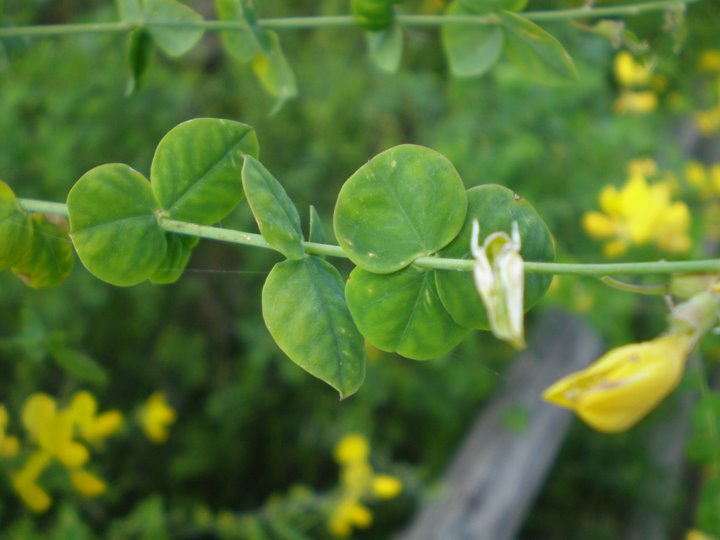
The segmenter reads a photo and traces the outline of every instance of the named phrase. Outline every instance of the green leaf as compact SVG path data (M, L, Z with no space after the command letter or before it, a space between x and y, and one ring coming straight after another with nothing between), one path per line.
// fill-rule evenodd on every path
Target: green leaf
M137 21L142 19L142 9L141 0L116 0L116 4L121 21Z
M68 237L67 224L63 218L53 217L52 220L40 213L31 215L32 233L28 249L24 251L22 256L12 267L12 271L28 286L35 289L56 286L66 279L73 269L74 263L74 256L71 243Z
M130 72L126 95L131 95L139 89L143 78L151 61L154 50L154 43L153 39L149 33L142 29L136 29L130 33L128 40L127 55Z
M309 228L309 233L308 238L310 242L319 243L325 243L325 236L323 227L321 219L315 207L311 205L310 207Z
M189 7L175 0L142 0L143 16L147 24L148 31L156 41L159 47L167 54L172 57L177 57L181 56L193 48L203 35L203 30L198 28L177 27L153 25L153 22L166 23L196 23L204 21L202 16Z
M470 250L470 240L473 220L477 219L480 226L480 243L492 232L501 231L511 234L513 220L517 221L521 238L521 255L525 261L550 262L554 260L555 254L553 239L547 227L530 203L515 194L512 190L500 185L488 184L472 188L467 192L468 210L464 226L457 237L439 253L441 257L465 259L471 259ZM472 272L438 271L436 277L439 295L446 309L457 323L466 328L486 330L490 328L486 312L473 281ZM525 273L524 306L527 312L544 294L552 279L550 275L535 273Z
M417 360L425 360L438 357L452 350L469 331L455 323L443 306L437 294L434 272L409 267L391 274L377 274L357 268L352 271L346 286L346 297L349 309L361 333L377 348Z
M395 73L398 69L401 61L403 49L403 39L402 28L396 24L382 31L370 32L365 33L370 59L374 65L383 71L390 73Z
M84 174L71 189L67 200L72 240L82 262L88 271L100 279L117 286L131 286L150 278L164 259L167 250L166 233L157 223L156 205L149 183L143 175L124 164L106 164L97 167Z
M696 525L704 532L708 534L716 535L720 534L720 522L718 519L718 508L720 508L720 477L715 475L707 478L702 486L697 504L696 517Z
M30 246L32 235L32 229L28 215L20 206L11 188L5 183L0 180L0 271L7 269L17 263Z
M108 375L106 371L103 367L90 357L78 351L59 344L53 344L49 348L50 355L60 368L77 378L79 381L103 385L107 383Z
M446 24L441 27L441 36L443 45L452 75L459 77L470 77L482 75L496 63L500 56L503 46L503 33L501 28L494 24L482 25L476 24L472 25ZM460 1L456 0L449 5L446 13L450 15L477 14L467 8Z
M505 50L508 57L523 74L532 80L546 85L561 85L573 83L577 79L577 75L573 60L558 40L530 20L510 12L506 11L501 14L502 25L505 30Z
M467 202L461 178L451 163L442 155L428 148L414 145L400 145L379 154L364 165L347 180L340 191L334 213L334 228L339 244L357 266L372 272L389 273L405 267L418 257L432 254L450 242L460 230L465 218Z
M307 256L300 260L287 260L274 266L265 283L262 293L262 309L264 319L270 333L278 345L291 360L310 373L338 390L342 399L355 393L363 382L365 374L365 351L363 338L356 328L345 301L343 280L336 268L319 257Z
M290 259L300 259L304 256L303 239L299 213L282 186L260 162L247 155L242 171L242 184L249 204L264 239L274 248Z
M167 250L165 257L160 265L150 277L150 281L156 284L168 284L173 283L179 279L183 273L192 253L193 248L197 244L198 238L170 233L166 233Z
M243 198L241 172L245 155L258 156L258 143L254 130L248 125L228 120L201 118L187 121L178 125L165 135L158 145L151 166L151 185L156 198L169 218L207 225L215 223L227 216Z
M391 1L387 0L351 0L351 11L357 24L363 28L370 31L381 31L388 28L392 25L395 15L393 6Z
M215 0L215 6L217 14L219 20L239 22L240 26L231 31L221 32L220 34L223 45L230 55L237 60L244 63L249 62L262 50L261 36L263 32L255 25L251 25L247 17L247 8L242 0Z
M282 50L279 38L276 32L265 30L262 36L266 44L261 52L252 59L251 67L262 86L269 94L277 98L280 103L297 95L297 85L294 73L287 60Z

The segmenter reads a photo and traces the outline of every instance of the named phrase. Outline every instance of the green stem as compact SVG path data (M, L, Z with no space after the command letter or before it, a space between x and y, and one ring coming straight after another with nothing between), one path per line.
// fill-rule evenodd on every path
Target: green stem
M702 272L720 272L720 259L669 262L668 261L603 264L570 264L566 263L524 262L524 271L530 273L537 273L583 275L591 276L659 274ZM158 222L163 229L170 232L220 241L269 249L275 249L259 234L201 225L159 217ZM417 258L414 262L416 266L433 269L468 271L473 269L475 262L471 259L455 259L426 256ZM30 199L18 199L21 206L28 211L68 216L68 212L66 204ZM340 246L310 242L304 242L305 252L311 254L347 258L346 254Z
M641 285L632 283L628 283L611 277L606 275L599 278L599 280L608 286L622 291L647 295L661 295L669 293L669 284L653 285Z
M86 33L126 33L136 28L164 27L201 29L207 31L223 31L244 30L248 27L245 20L159 21L138 21L120 21L105 23L90 23L8 27L0 28L0 38L21 37L42 37ZM646 12L662 10L672 7L690 4L701 0L659 0L621 6L589 7L548 11L529 11L520 13L523 17L537 21L550 21L636 15ZM269 29L299 29L353 27L358 24L352 15L334 16L286 17L260 19L258 23L261 27ZM463 25L479 25L498 24L499 20L497 15L429 15L397 14L396 19L397 23L403 26L437 26L450 24Z

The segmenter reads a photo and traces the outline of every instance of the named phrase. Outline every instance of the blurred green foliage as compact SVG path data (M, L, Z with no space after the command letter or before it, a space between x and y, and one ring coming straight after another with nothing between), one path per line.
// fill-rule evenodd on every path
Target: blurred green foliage
M423 364L371 350L366 382L358 395L339 403L335 392L291 364L274 345L260 318L260 287L277 255L203 241L196 249L185 274L177 284L116 289L93 279L79 266L62 286L40 292L29 290L8 273L0 274L0 399L17 419L23 399L39 389L65 399L77 388L90 388L104 407L131 411L157 388L165 391L179 415L167 444L153 447L136 433L126 433L105 449L97 464L110 489L102 499L91 502L60 496L50 514L31 518L1 479L0 534L7 538L122 538L217 537L223 526L203 527L222 511L249 512L297 482L323 491L337 481L329 449L342 434L354 430L368 434L380 461L411 464L408 476L430 481L440 473L476 411L501 383L512 350L484 333L473 333L448 357ZM22 197L62 201L77 178L99 163L124 162L147 174L153 150L163 134L185 119L201 116L230 118L256 127L263 160L296 203L307 231L307 206L315 204L330 239L332 206L343 181L376 153L400 143L423 144L441 152L453 162L468 187L489 182L506 185L530 200L556 236L561 260L594 261L600 259L601 245L588 239L578 226L583 212L596 207L600 186L624 181L627 161L647 154L678 171L684 158L672 128L681 118L667 108L643 117L613 115L612 47L606 41L565 24L547 25L573 55L579 74L577 85L549 89L529 82L505 61L480 79L450 80L436 30L413 28L405 32L405 56L397 75L382 73L366 61L363 33L339 29L282 32L280 38L298 80L299 96L270 117L273 99L265 95L250 71L222 53L218 35L208 35L182 60L154 57L139 89L126 98L125 36L93 35L3 42L7 60L0 63L0 176ZM616 539L628 505L644 477L643 431L610 439L577 426L559 459L561 463L528 526L532 538ZM654 336L664 324L658 300L613 293L592 281L564 277L529 320L553 302L583 312L612 344ZM658 13L632 19L630 27L656 51L670 88L692 102L692 81L683 75L683 65L693 65L717 28L710 1L688 7L689 31L686 47L676 54ZM4 23L37 24L115 19L111 5L98 1L6 1ZM333 0L292 2L285 0L266 5L264 16L346 13L347 5ZM382 538L407 517L420 488L411 482L411 494L393 506L367 538ZM96 363L96 376L82 378L57 351L58 342L83 362ZM222 222L225 227L255 230L249 210L242 208ZM569 3L546 0L529 3L531 9L568 7ZM514 430L523 427L520 412L505 420ZM658 257L658 253L635 251L631 257ZM249 525L241 519L229 536ZM409 11L425 4L408 1ZM17 420L9 430L20 432Z

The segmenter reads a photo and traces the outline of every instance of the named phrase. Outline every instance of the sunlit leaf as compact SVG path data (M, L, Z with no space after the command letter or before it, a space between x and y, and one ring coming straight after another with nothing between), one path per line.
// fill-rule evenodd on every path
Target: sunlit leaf
M297 95L297 85L295 75L284 54L277 33L267 30L263 34L265 45L262 52L258 53L252 60L251 66L253 71L263 87L268 93L282 102Z
M248 125L228 120L201 118L187 121L178 125L165 135L158 145L151 166L151 185L156 198L168 218L206 225L216 223L228 215L243 198L241 172L245 155L258 156L258 143L254 130Z
M67 223L64 218L54 216L50 218L42 214L33 214L31 218L32 234L28 249L24 250L22 256L12 267L12 271L28 286L35 289L55 286L63 282L71 272L75 262L72 246L69 239Z
M8 268L17 263L25 251L29 249L32 236L32 230L30 220L26 212L22 210L11 188L5 183L0 180L0 271Z
M157 208L149 183L142 174L123 164L107 164L96 167L84 174L71 189L67 200L72 240L83 264L96 277L117 286L128 286L137 284L151 277L165 257L167 246L164 230L158 225L156 212Z
M463 183L453 165L442 155L428 148L414 145L400 145L377 155L357 171L345 182L338 196L334 214L334 228L339 244L356 265L372 272L389 273L407 266L417 257L432 254L450 242L460 230L465 218L467 203Z

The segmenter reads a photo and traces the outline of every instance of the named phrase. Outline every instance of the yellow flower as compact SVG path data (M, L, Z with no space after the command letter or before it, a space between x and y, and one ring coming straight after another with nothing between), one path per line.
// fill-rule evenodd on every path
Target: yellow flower
M482 246L479 245L479 221L473 220L470 250L476 262L473 271L474 282L486 309L492 332L497 338L505 340L518 349L525 348L523 318L524 274L523 261L520 254L521 240L517 222L513 222L512 237L504 232L494 232L487 236Z
M615 102L614 107L615 111L620 114L629 113L645 114L654 111L658 105L658 96L652 91L647 90L643 91L623 91Z
M581 419L596 430L608 433L625 431L637 423L677 386L683 374L686 358L691 342L691 337L685 334L669 334L648 342L627 345L610 351L589 367L566 377L557 382L544 392L543 399L575 411Z
M140 425L148 439L156 443L162 443L166 441L169 435L168 431L168 427L174 423L176 419L176 414L174 409L168 405L165 394L161 392L155 392L150 397L147 402L141 409L139 415Z
M82 469L77 469L70 472L71 481L74 487L83 497L91 498L100 495L106 491L107 487L104 481L96 476Z
M70 468L79 467L86 463L89 458L89 454L86 448L73 440L74 422L72 412L68 410L62 410L58 411L54 400L46 394L40 393L34 393L24 403L22 414L22 420L28 432L37 442L39 446L51 456L55 457L64 465Z
M342 437L335 446L334 451L334 455L335 461L341 465L358 462L365 462L368 458L370 449L369 444L365 436L355 433L351 433Z
M403 488L402 482L398 478L388 475L375 475L372 480L372 491L373 495L381 499L391 499L397 497Z
M71 412L80 434L86 441L92 444L102 443L103 440L117 432L121 428L123 421L123 417L121 412L117 410L107 411L101 414L97 415L97 402L92 394L86 391L80 391L74 395L70 405Z
M628 163L626 168L629 177L640 176L646 178L657 176L658 172L658 167L656 162L651 157L644 157L632 160Z
M699 64L700 71L709 72L720 71L720 50L712 49L710 50L706 50L701 53Z
M15 457L19 452L19 442L17 438L13 436L6 435L5 431L8 421L7 409L2 405L0 405L0 459Z
M687 251L690 247L690 239L688 232L690 225L690 215L688 207L684 203L671 201L671 184L664 182L648 185L644 176L634 176L619 190L613 186L607 186L601 192L599 197L600 207L603 212L588 211L583 217L583 227L588 234L595 238L608 240L604 247L605 254L610 257L621 255L632 245L639 245L654 243L664 250L679 253Z
M615 78L621 86L626 87L642 86L647 84L651 81L652 71L647 66L635 61L630 53L626 51L621 51L616 56L614 62L614 68Z
M50 506L52 501L48 493L37 484L37 480L42 473L51 461L51 457L45 450L40 450L31 455L26 461L24 466L20 471L12 476L12 486L23 502L33 511L39 513L46 511Z
M353 527L362 528L368 528L372 523L372 514L369 509L360 503L354 497L346 497L339 502L334 508L328 520L328 527L332 534L341 537L346 537L350 535Z
M694 113L695 121L699 130L703 135L708 136L712 135L720 129L720 106L701 111L697 111Z

